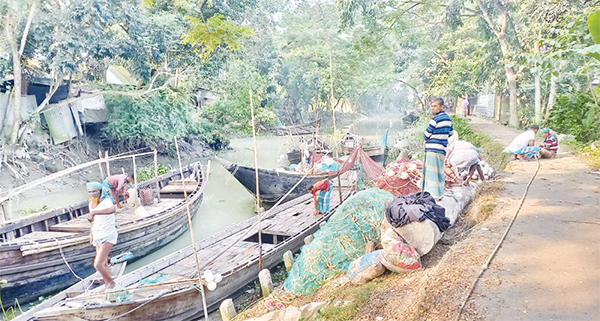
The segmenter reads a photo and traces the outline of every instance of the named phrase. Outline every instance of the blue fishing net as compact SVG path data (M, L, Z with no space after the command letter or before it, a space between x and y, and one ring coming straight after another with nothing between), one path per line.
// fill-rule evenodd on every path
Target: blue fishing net
M392 194L377 188L373 188L359 192L347 199L336 211L325 225L315 233L313 241L309 244L302 247L301 253L295 261L284 284L285 291L297 294L310 294L334 275L341 273L345 273L350 263L365 254L368 244L378 244L380 239L380 225L385 213L386 205L395 198Z

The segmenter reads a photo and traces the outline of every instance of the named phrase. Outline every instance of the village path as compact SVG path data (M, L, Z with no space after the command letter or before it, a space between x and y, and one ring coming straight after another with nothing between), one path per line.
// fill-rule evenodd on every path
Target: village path
M533 321L564 320L575 321L600 320L600 173L594 172L578 157L561 148L556 159L540 160L541 167L531 187L521 210L505 240L486 272L482 276L467 304L461 320L524 320ZM499 215L512 217L529 181L539 165L536 161L511 161L501 179L504 189L498 200L508 204L498 210L507 212ZM473 130L486 134L507 146L520 131L486 120L473 117L470 123Z

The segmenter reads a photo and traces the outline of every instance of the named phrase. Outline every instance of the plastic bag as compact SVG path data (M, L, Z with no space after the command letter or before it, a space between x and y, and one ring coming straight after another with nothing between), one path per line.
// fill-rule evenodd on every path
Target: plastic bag
M399 273L416 270L421 268L420 256L415 249L415 248L404 242L401 236L396 231L389 227L381 237L381 242L384 249L382 263L388 270Z
M383 250L377 250L363 256L355 260L349 265L348 270L348 275L352 283L359 285L365 284L371 280L383 274L386 269L382 263L383 254Z

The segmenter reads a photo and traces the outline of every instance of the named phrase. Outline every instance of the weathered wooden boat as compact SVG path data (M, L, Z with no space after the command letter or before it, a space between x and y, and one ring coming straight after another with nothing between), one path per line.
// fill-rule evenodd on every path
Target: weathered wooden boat
M32 301L40 296L59 291L78 281L76 276L85 277L96 271L92 264L96 249L90 244L90 225L85 216L89 212L87 200L73 205L49 210L21 219L10 221L0 224L0 278L9 281L1 287L1 297L4 304L13 305L16 298L21 303ZM197 162L187 166L182 170L186 185L182 184L182 174L178 169L138 184L139 190L147 188L160 188L160 194L154 190L155 196L159 196L160 201L144 207L146 211L136 211L132 204L116 211L116 221L119 238L111 253L113 255L128 251L132 252L134 261L173 240L187 229L188 221L183 189L184 185L192 215L196 213L203 197L203 190L205 179L201 164Z
M122 288L106 295L102 287L71 298L66 298L49 308L34 314L34 320L108 320L115 319L123 321L132 320L188 320L200 317L203 313L203 305L197 284L199 276L192 245L115 279ZM221 301L242 290L244 286L256 279L259 271L258 217L254 216L196 243L197 253L201 271L209 270L216 274L222 274L222 280L214 291L206 291L206 303L209 311L216 309ZM331 211L322 215L314 215L314 205L310 195L305 195L285 203L265 213L260 223L262 239L262 268L272 268L281 262L283 253L289 250L296 251L304 244L305 237L315 232L329 217L340 203L336 186L331 196ZM349 172L341 176L343 200L353 193L353 182L356 176L354 172Z
M306 174L299 172L258 169L259 179L259 189L261 201L268 204L274 204L281 198L300 181L298 185L283 201L285 202L303 195L307 193L308 188L318 181L327 178L332 178L336 176L325 173L319 174L311 174L304 176ZM251 193L256 194L256 176L254 168L237 164L218 157L214 157Z
M343 135L341 141L342 151L344 155L350 154L358 144L360 144L365 153L372 159L377 163L384 164L388 154L390 148L383 148L379 145L371 143L359 136L349 133Z

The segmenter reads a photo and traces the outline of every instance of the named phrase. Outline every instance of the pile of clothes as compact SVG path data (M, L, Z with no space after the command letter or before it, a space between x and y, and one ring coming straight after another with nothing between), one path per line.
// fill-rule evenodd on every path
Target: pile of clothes
M397 228L407 224L413 221L422 221L428 219L435 223L442 233L450 227L450 221L445 215L445 208L437 204L432 196L427 192L419 192L411 194L396 197L388 206L385 213L387 220L393 227Z

